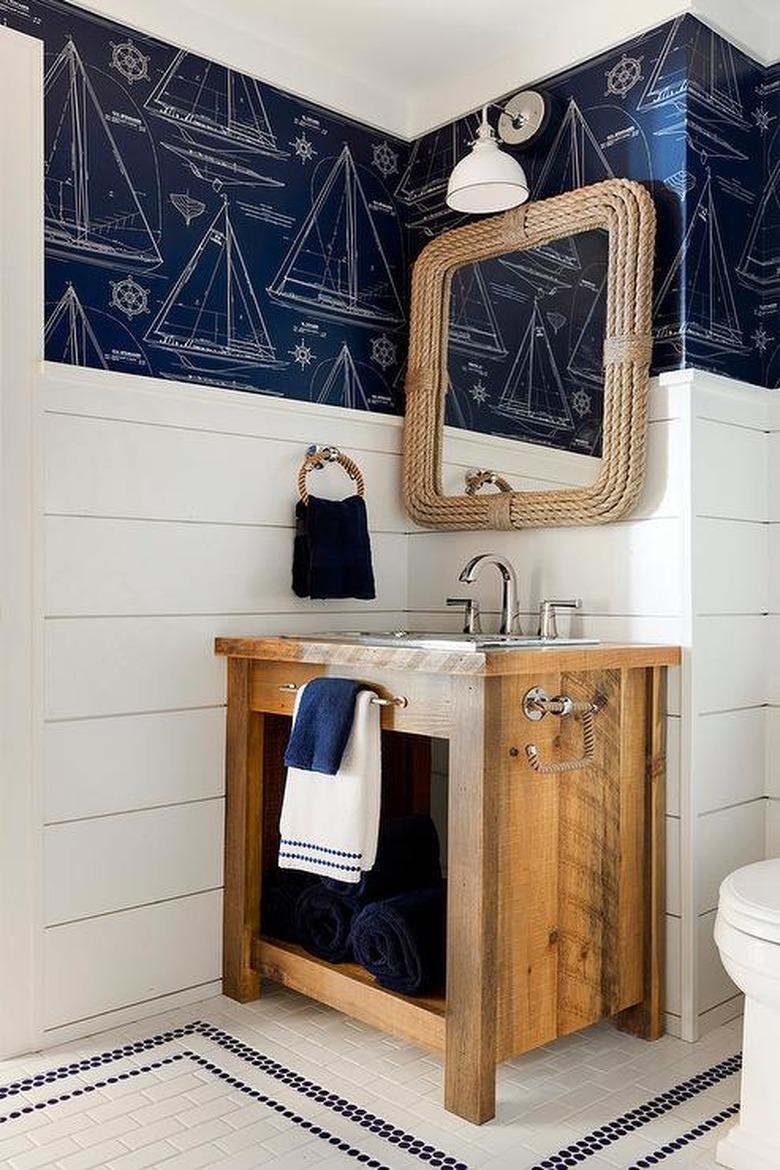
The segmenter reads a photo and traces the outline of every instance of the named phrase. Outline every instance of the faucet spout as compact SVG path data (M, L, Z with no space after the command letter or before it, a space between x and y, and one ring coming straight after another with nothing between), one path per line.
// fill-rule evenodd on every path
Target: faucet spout
M511 563L503 556L496 554L478 554L468 561L459 575L459 580L465 584L473 584L484 565L491 564L497 568L501 577L502 596L501 601L501 617L499 633L507 635L522 633L517 616L517 596L518 590L516 573Z

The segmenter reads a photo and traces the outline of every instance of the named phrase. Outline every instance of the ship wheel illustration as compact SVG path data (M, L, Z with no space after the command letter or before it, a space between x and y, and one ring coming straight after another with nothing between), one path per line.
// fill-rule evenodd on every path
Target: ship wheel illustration
M616 64L606 73L607 93L624 98L641 78L641 60L624 54Z
M144 288L129 275L118 282L111 281L111 305L116 308L130 319L149 312L148 304L149 290Z
M125 42L111 43L111 67L118 71L130 84L138 81L150 79L148 69L150 58L142 53L132 40L129 39Z

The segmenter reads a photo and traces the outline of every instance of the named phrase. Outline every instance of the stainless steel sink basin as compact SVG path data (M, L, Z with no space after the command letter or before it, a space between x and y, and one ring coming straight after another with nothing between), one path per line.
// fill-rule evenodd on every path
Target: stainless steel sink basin
M337 642L370 646L403 646L411 649L448 650L461 652L509 649L549 648L598 644L599 640L592 638L565 638L547 639L531 636L491 634L439 633L401 631L375 632L347 632L306 635L307 640L322 642ZM282 635L297 639L301 635Z

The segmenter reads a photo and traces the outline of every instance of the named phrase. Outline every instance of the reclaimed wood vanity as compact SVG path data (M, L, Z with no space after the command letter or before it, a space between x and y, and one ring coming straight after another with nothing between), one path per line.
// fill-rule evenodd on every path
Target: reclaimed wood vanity
M664 828L666 668L680 663L677 647L599 645L469 651L434 650L260 637L216 639L216 653L228 657L223 993L242 1002L258 998L263 975L379 1028L445 1053L445 1108L477 1124L495 1116L495 1064L607 1017L635 1035L656 1039L664 1030ZM383 765L387 775L387 799L400 811L421 811L430 799L430 737L449 741L446 986L437 997L409 998L384 990L356 964L331 965L263 935L259 904L263 870L274 862L284 776L282 758L297 687L323 673L360 679L391 703L382 708ZM587 765L559 773L535 769L527 748L533 744L544 767L583 759L583 721L577 717L528 717L523 701L532 689L594 706L595 745Z

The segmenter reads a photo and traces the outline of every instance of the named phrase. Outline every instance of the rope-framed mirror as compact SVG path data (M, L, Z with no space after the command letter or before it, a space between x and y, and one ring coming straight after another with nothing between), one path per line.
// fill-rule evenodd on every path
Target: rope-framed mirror
M624 517L637 504L645 474L648 382L652 347L651 318L655 225L655 210L648 192L636 182L614 179L534 203L443 233L424 247L413 269L403 459L404 500L410 516L422 526L449 529L503 529L607 523ZM449 389L448 348L453 281L461 269L513 253L526 253L598 232L606 241L604 324L596 374L603 388L603 413L600 425L600 465L593 481L582 486L448 495L441 482L445 409ZM544 336L545 323L541 318L528 327Z

